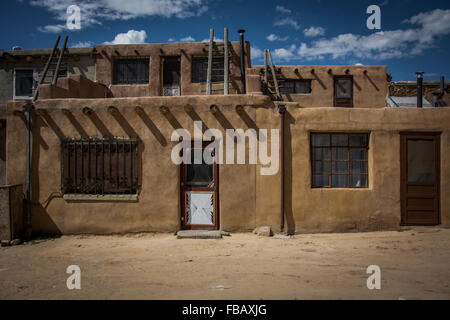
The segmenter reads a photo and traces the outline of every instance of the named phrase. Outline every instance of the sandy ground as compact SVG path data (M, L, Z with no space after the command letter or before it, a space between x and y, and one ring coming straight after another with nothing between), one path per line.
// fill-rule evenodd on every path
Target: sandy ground
M288 239L258 237L252 234L237 234L218 240L177 240L173 234L145 234L118 236L66 236L56 239L35 240L19 246L0 248L0 299L340 299L450 299L450 230L435 228L414 228L409 230L365 233L296 235ZM66 286L66 268L70 265L78 265L81 269L81 290L68 290ZM378 265L381 269L381 290L368 290L366 286L366 268L370 265Z

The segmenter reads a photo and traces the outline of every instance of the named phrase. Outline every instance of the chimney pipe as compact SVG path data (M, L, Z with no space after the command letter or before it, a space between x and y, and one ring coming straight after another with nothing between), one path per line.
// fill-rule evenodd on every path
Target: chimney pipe
M424 72L416 72L417 78L417 106L418 108L422 108L423 106L423 76Z
M445 80L444 76L441 76L440 79L440 95L443 96L445 92Z
M244 44L245 46L244 36L245 30L243 29L239 29L238 32L240 36L240 57L241 71L242 91L243 94L246 94L246 89L245 70L245 62L244 57L245 59L245 55Z

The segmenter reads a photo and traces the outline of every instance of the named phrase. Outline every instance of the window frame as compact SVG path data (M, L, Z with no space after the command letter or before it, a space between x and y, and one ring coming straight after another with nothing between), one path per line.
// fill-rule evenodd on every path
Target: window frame
M191 59L191 83L206 84L207 82L207 70L206 72L206 76L204 81L194 81L194 60L197 59L205 59L207 64L208 60L208 56L192 56ZM211 73L211 83L223 83L224 81L224 75L223 73L222 78L217 81L214 80L213 70ZM217 59L221 59L221 61L224 65L224 56L215 56L217 57L213 57L212 68L214 68L214 60ZM224 71L225 69L225 64L223 69ZM229 69L229 64L228 67Z
M365 189L369 188L369 159L370 137L370 132L350 132L352 133L344 132L310 132L310 159L311 181L311 188L314 189ZM347 160L335 160L334 162L347 162L347 173L333 173L333 153L333 149L347 149ZM366 164L366 172L355 172L354 174L366 176L366 184L362 186L351 186L351 179L352 173L351 168L351 162L361 162ZM313 135L330 135L330 146L313 146ZM329 172L326 174L314 174L314 162L330 162ZM350 135L366 135L367 142L365 146L350 146ZM350 157L350 149L365 149L365 160L352 160ZM315 149L329 149L330 155L328 160L316 160L314 154ZM332 137L334 135L347 135L347 146L333 146ZM342 175L347 176L347 186L333 186L333 175ZM314 176L329 176L329 184L326 186L314 186Z
M336 107L346 107L350 108L354 106L354 88L353 90L354 84L354 80L353 75L337 75L333 76L333 106ZM336 81L340 79L347 79L351 81L350 93L351 97L349 98L337 98L336 95L337 94L336 89Z
M112 73L112 84L115 85L146 85L150 84L150 75L151 67L150 69L151 62L151 58L148 56L139 57L135 56L124 56L122 57L115 57L112 64L113 64ZM118 83L116 71L117 73L117 65L116 63L121 60L148 60L147 68L148 72L148 78L146 82L119 82Z
M284 79L284 83L288 83L286 82L293 83L297 82L304 83L309 83L310 85L310 91L309 93L295 92L282 92L282 90L280 90L280 94L289 95L293 94L298 95L311 95L312 93L312 79ZM295 84L294 86L294 91L295 89ZM282 89L281 87L280 89Z
M13 100L32 100L33 96L33 92L35 89L36 82L35 79L35 74L36 70L35 68L27 67L17 67L19 68L14 68L13 79ZM32 87L32 91L30 96L22 96L16 95L16 79L17 71L29 71L31 70L32 72L32 76L33 82Z
M66 138L61 143L61 190L63 195L82 195L86 196L121 195L137 195L140 189L140 153L139 140L135 139L105 138L83 138L79 139ZM112 153L113 148L117 149ZM95 153L95 157L91 156Z

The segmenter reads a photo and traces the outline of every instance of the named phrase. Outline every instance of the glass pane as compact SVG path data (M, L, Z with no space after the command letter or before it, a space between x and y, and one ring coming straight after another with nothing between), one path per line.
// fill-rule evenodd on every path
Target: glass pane
M359 149L354 148L350 149L350 160L367 160L367 149Z
M352 173L367 173L367 162L363 161L352 161L350 165L351 174Z
M198 156L194 151L190 152L191 156L191 164L186 164L186 182L188 186L207 187L212 187L213 182L214 178L214 169L213 165L205 164L203 157L203 152L198 153ZM198 157L197 162L195 157Z
M347 161L348 159L348 149L346 148L333 148L332 151L332 156L333 160L343 160Z
M348 175L332 175L332 187L347 187L348 185Z
M430 140L407 140L407 159L408 181L413 182L432 182L436 179L434 177L435 163L435 158L434 160L435 152L434 141Z
M295 84L295 92L298 93L307 94L311 93L311 80L306 80L302 81L296 81Z
M332 145L335 146L348 146L348 135L346 134L333 134L332 137Z
M328 175L313 175L313 187L329 187L330 185L330 181L329 183L330 176Z
M187 224L198 225L214 225L214 192L186 192L186 218Z
M328 148L314 148L313 153L313 160L329 160L330 158L330 149Z
M330 135L328 134L313 134L311 135L312 139L312 146L330 146Z
M352 174L350 177L351 188L352 187L366 187L367 185L367 176L365 175Z
M348 161L337 161L339 162L333 161L332 165L332 169L333 173L348 173Z
M336 98L351 98L352 79L335 79L335 88Z
M352 134L350 135L349 136L349 145L353 147L366 147L368 144L367 134Z
M32 96L33 80L33 70L16 70L15 89L15 95L23 97Z
M328 161L314 161L313 164L313 174L329 174L330 170L330 162Z

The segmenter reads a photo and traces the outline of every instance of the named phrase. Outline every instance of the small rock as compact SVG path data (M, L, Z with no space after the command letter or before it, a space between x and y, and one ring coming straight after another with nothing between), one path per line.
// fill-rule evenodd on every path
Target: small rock
M230 233L225 231L221 231L222 236L226 236L230 237L232 235Z
M1 246L3 247L10 246L10 241L6 240L1 240Z
M232 288L230 287L232 286L222 285L217 285L215 288L218 290L223 290Z
M279 239L290 239L291 237L290 235L278 234L277 233L274 237L274 238Z
M263 227L258 227L254 229L253 233L258 235L259 236L264 236L269 237L273 236L273 233L270 226L261 226Z
M11 241L10 244L12 246L20 245L22 242L22 240L20 239L15 239Z

